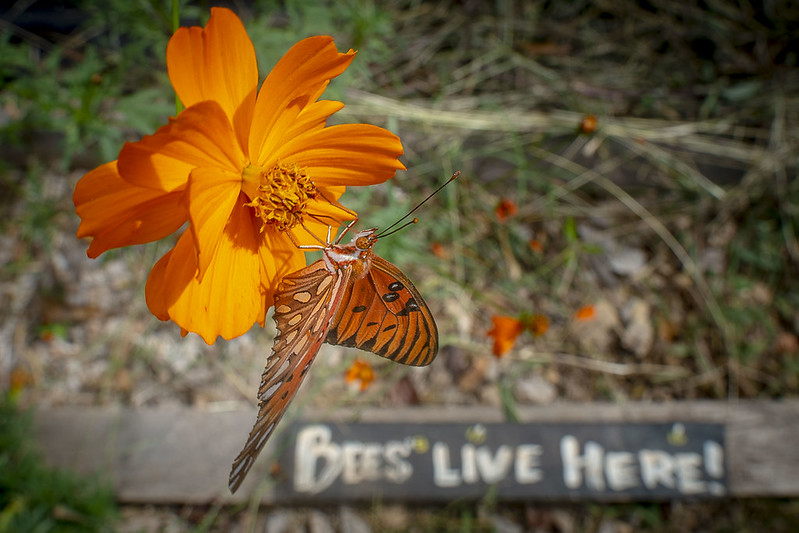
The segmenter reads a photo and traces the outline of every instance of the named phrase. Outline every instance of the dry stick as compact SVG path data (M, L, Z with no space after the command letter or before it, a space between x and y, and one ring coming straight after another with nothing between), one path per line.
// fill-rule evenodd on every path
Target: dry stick
M522 358L527 362L552 363L584 369L617 376L650 375L665 376L675 379L684 377L688 377L688 370L680 366L643 363L622 363L600 360L595 358L560 352L542 353L537 351L534 356Z
M507 108L502 111L490 111L476 110L456 111L436 109L351 89L348 93L349 104L339 113L345 115L387 116L437 127L452 127L471 130L501 132L539 132L553 135L574 133L584 114L576 112L561 110L542 112L516 108ZM608 137L623 139L633 138L668 146L684 148L697 153L726 158L746 164L758 163L771 151L767 148L728 138L721 138L720 135L738 135L766 141L770 138L769 130L735 125L733 116L724 119L693 122L681 122L657 119L601 117L601 131ZM448 100L448 105L457 106L457 102Z

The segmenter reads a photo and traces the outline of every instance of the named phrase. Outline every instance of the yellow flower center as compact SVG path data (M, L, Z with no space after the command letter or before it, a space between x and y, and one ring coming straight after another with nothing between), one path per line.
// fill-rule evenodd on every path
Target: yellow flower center
M279 231L285 231L301 223L308 202L316 197L317 191L306 169L300 167L296 164L285 165L277 162L273 167L266 169L250 165L243 170L242 177L244 184L243 188L252 200L245 205L253 208L257 217L262 220L261 233L268 224L274 224ZM257 184L257 187L248 186Z

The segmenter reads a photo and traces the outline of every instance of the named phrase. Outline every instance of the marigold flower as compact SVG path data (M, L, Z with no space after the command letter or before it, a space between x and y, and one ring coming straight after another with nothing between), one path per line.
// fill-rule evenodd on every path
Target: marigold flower
M403 152L399 138L380 127L358 124L325 127L327 118L344 106L341 102L318 100L330 80L345 71L356 52L339 53L330 36L307 37L292 47L275 66L259 89L255 50L239 18L229 9L212 8L207 27L180 28L170 40L167 50L167 73L185 109L153 134L123 147L117 160L94 169L80 180L72 197L81 220L77 237L93 237L86 254L93 258L109 249L160 240L188 224L175 246L154 265L146 284L146 299L151 312L161 320L172 320L182 327L182 333L197 332L209 345L220 335L227 340L245 333L255 321L262 326L277 284L283 276L305 266L305 253L294 245L317 243L308 233L324 238L329 225L335 228L347 215L336 203L347 185L367 185L383 182L405 167L397 159Z
M582 307L575 312L574 317L577 321L587 321L592 320L595 316L595 309L593 305L587 305Z
M513 346L517 338L522 332L524 328L524 324L519 320L515 318L506 316L492 316L493 329L487 332L487 335L494 338L493 349L493 353L496 357L500 357L509 351Z
M518 209L515 203L508 199L502 199L497 205L495 209L495 213L500 222L503 222L517 213Z
M375 374L371 366L369 363L356 359L346 373L345 378L347 383L352 384L358 383L359 389L362 393L375 379Z

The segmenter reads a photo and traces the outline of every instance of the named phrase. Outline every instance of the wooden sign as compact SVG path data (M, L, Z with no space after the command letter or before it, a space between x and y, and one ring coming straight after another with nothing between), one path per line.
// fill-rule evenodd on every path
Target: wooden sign
M517 500L550 498L631 499L666 499L723 497L728 493L725 460L724 426L720 424L678 423L531 423L526 424L484 423L385 424L381 423L297 423L284 436L284 450L279 460L281 475L275 493L280 499L292 501L399 499L430 502L483 497L490 493L501 499Z
M519 408L520 424L504 424L499 409L476 406L465 407L368 409L309 412L299 425L281 424L280 431L269 442L242 488L232 495L227 486L230 465L252 425L254 406L230 411L170 407L136 410L113 408L61 407L38 410L34 419L38 443L49 465L88 474L99 473L112 482L118 500L128 503L207 504L211 502L242 504L256 498L265 503L384 498L396 501L451 501L458 498L551 499L618 501L668 498L759 497L796 498L799 488L799 400L768 401L759 400L608 404L563 404Z

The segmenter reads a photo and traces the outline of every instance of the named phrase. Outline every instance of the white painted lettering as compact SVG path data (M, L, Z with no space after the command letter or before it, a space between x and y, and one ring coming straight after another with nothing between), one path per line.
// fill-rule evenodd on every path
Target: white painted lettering
M476 450L473 444L464 444L461 449L461 476L464 483L471 484L477 483L479 481L479 477L476 456Z
M382 446L374 443L363 443L355 441L342 443L343 470L342 475L342 481L346 484L355 484L380 479L381 475L380 467L381 463Z
M702 479L702 457L696 453L683 453L674 455L676 465L677 487L680 492L684 494L697 494L707 492L706 484Z
M413 470L411 463L405 460L411 455L411 446L407 443L396 441L389 441L385 446L385 459L386 463L385 472L385 476L388 481L399 484L404 482L412 476Z
M543 480L543 471L539 468L542 451L542 445L532 444L519 445L516 451L516 458L514 471L516 482L520 484L533 484Z
M605 468L608 486L612 490L620 491L634 487L639 486L638 470L635 463L635 456L629 452L607 452L605 459Z
M584 454L580 456L580 445L578 439L571 435L566 435L561 440L560 447L563 466L563 474L564 482L569 489L578 489L583 483L583 470L585 470L585 485L594 490L605 490L605 483L603 473L603 459L604 451L601 445L591 441L585 444Z
M498 482L505 478L508 474L512 465L514 455L512 446L502 445L497 450L494 455L488 446L482 446L477 449L476 458L477 466L483 481L489 484L493 484Z
M295 476L294 483L296 492L318 493L330 486L342 470L341 455L340 447L331 441L331 430L325 425L311 425L302 429L297 436L295 454ZM321 462L319 472L317 476L317 461Z
M644 485L648 489L654 489L660 484L672 490L675 486L675 475L674 477L675 464L672 455L667 452L660 450L643 449L638 453L642 480Z
M448 444L436 441L432 448L432 458L434 474L434 484L439 487L447 488L450 487L455 487L461 484L461 479L458 470L450 467L450 454Z

